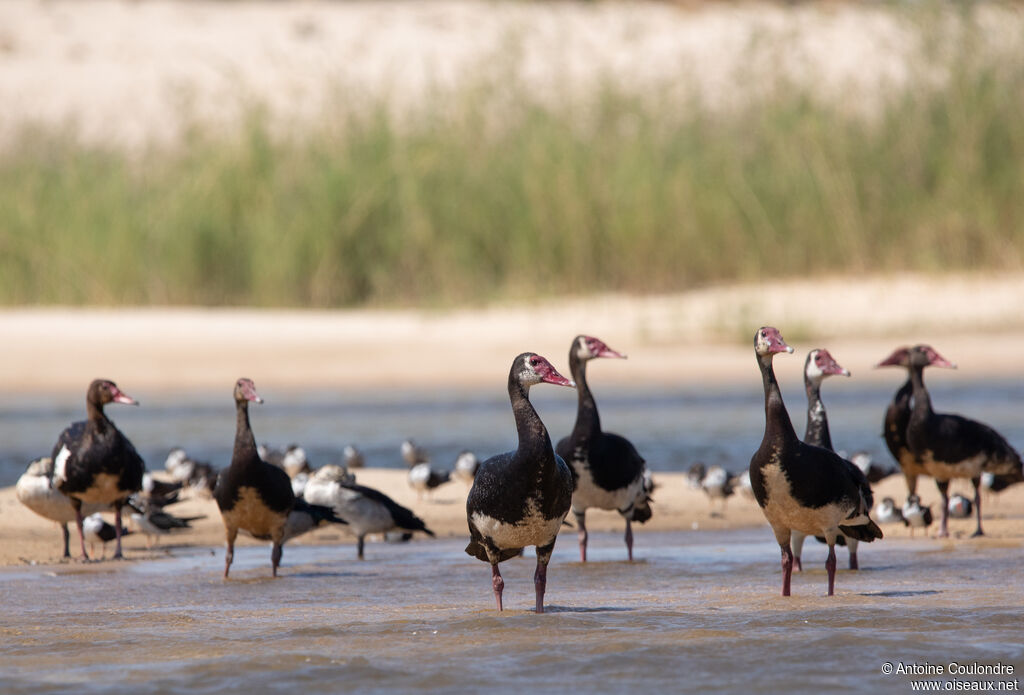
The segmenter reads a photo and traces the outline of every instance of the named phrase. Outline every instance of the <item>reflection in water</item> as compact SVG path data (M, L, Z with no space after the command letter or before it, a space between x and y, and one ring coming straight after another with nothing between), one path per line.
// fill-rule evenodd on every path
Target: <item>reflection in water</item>
M819 692L825 684L841 692L909 692L909 681L879 673L882 662L1002 661L1024 667L1020 630L1021 582L1024 552L968 541L937 554L938 542L923 539L888 541L869 547L862 572L839 571L836 597L824 597L823 548L794 579L793 598L778 597L778 551L767 529L720 532L646 533L639 564L621 562L618 534L592 534L594 563L579 564L573 542L557 546L549 575L550 614L533 614L532 556L503 563L508 611L494 612L488 570L462 552L464 539L424 540L402 545L382 545L370 560L356 563L342 547L299 545L289 549L280 580L267 577L265 547L242 547L236 553L237 580L221 581L222 553L197 548L169 560L121 563L101 572L75 565L44 569L14 568L0 571L5 613L0 632L0 689L7 693L74 692L274 692L305 693L368 692L519 693L524 691L617 693L642 688L665 692Z

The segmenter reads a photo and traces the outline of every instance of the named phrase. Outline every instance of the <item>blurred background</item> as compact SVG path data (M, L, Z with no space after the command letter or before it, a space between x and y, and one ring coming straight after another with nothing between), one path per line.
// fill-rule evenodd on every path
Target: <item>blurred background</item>
M0 305L177 305L330 308L367 306L444 307L516 299L618 292L649 294L773 278L918 272L1020 271L1024 252L1024 13L1017 3L958 2L768 3L684 2L228 2L148 0L139 2L15 2L0 8Z
M400 465L396 444L412 434L447 461L468 444L486 454L514 444L504 387L509 361L523 348L545 353L561 366L573 334L592 332L633 359L592 370L609 425L628 429L655 469L682 469L696 457L741 469L761 437L760 384L748 346L756 326L775 322L799 354L779 365L794 421L802 424L801 371L806 350L824 343L855 378L829 387L837 447L885 455L879 436L883 408L902 376L869 368L899 343L932 342L962 370L935 378L936 399L1024 438L1009 406L1024 390L1019 356L1024 290L1024 10L1020 4L987 2L487 2L474 0L318 2L28 0L0 3L0 324L3 337L0 483L9 483L81 409L82 392L93 376L110 376L146 406L117 416L154 468L175 444L226 464L234 424L227 390L241 374L253 377L269 404L254 415L272 443L302 442L325 463L350 441L368 447L371 465ZM571 426L576 404L571 394L537 394L559 432Z

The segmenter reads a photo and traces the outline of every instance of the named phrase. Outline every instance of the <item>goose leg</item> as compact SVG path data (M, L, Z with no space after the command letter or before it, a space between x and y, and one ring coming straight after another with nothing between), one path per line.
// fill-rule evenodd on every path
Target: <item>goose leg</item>
M828 596L834 596L835 579L837 563L834 547L834 542L830 542L828 556L825 564L828 577Z
M806 535L794 530L791 539L791 545L793 557L793 563L794 571L798 572L802 572L802 562L801 558L802 554L802 550L806 536Z
M936 481L937 486L941 496L941 517L940 530L937 537L944 538L949 536L948 529L948 493L949 481L940 482Z
M586 562L586 554L588 538L588 535L585 524L585 510L578 512L574 510L574 514L578 527L578 532L580 555L580 561L584 563Z
M794 555L791 547L792 529L781 527L773 527L773 531L775 535L781 551L782 575L782 596L787 597L791 595L791 581L793 566Z
M976 513L977 524L975 532L972 535L972 537L978 537L984 535L981 522L981 481L980 477L972 478L975 495L974 496L974 501Z
M116 538L115 552L112 559L123 559L121 539L122 535L122 521L121 504L117 502L114 506L115 516L115 540Z
M908 490L908 496L916 494L916 487L918 475L915 473L910 473L904 472L904 474Z
M272 575L275 579L277 576L277 571L280 564L283 551L282 543L276 540L273 544L271 560L272 560Z
M224 578L227 579L229 575L229 570L233 560L234 550L234 546L238 531L237 528L229 526L230 527L226 527L226 550L225 561Z
M497 563L492 564L492 586L496 601L498 611L503 611L502 596L504 586L504 582L499 570Z
M71 557L69 549L70 535L68 527L66 523L60 523L63 539L63 558L68 559Z
M84 539L83 518L81 511L81 501L73 497L71 499L76 517L76 524L80 539L82 558L84 561L88 562L90 558L87 552Z
M847 537L847 545L849 552L849 570L859 570L857 551L859 540Z
M791 581L793 566L793 562L794 556L788 542L780 545L782 557L781 559L782 565L782 596L787 597L791 595Z
M543 601L546 588L546 575L547 567L553 551L554 541L550 545L536 548L537 562L534 579L536 595L536 613L540 614L544 612Z
M625 542L627 547L628 561L633 563L633 534L631 528L631 521L626 518L625 535Z
M364 536L360 535L357 540L357 556L359 560L364 560Z

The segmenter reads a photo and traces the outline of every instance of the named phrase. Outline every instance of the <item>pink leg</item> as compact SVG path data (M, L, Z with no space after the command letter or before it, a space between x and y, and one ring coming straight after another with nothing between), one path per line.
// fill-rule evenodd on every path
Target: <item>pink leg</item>
M502 600L502 594L504 586L504 583L497 564L492 564L492 585L496 600L498 610L503 611Z
M631 523L629 519L626 520L625 535L625 540L627 548L628 558L629 563L633 561L633 536L631 528Z
M536 613L540 614L544 612L543 604L543 600L546 587L546 575L547 565L543 563L538 559L534 580L536 593Z
M782 571L783 575L782 592L782 596L787 597L791 595L791 580L793 565L793 554L787 539L785 544L780 546L782 554Z
M828 556L826 562L826 568L828 576L828 596L833 596L834 592L835 578L837 562L834 547L835 546L830 544Z
M793 567L796 572L802 572L802 562L800 556L793 556Z
M849 570L859 570L858 558L856 551L851 551L849 555Z

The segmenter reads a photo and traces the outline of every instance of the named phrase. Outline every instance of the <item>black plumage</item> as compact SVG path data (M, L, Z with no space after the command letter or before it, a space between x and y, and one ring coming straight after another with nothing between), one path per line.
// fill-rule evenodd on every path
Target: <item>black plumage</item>
M259 457L248 414L248 402L263 403L250 379L238 379L234 389L236 408L236 433L230 466L220 474L214 494L225 525L227 546L224 575L226 579L233 559L234 544L239 530L244 530L256 537L273 541L272 558L272 573L276 578L285 539L285 526L296 501L290 479L283 469L266 462Z
M114 558L123 558L120 539L123 529L121 510L129 496L141 488L145 465L132 444L104 413L104 406L110 403L137 405L136 401L121 391L111 380L98 379L91 382L87 392L87 420L74 423L60 433L51 455L54 462L54 483L56 488L71 499L75 511L83 558L88 559L83 535L81 505L85 502L110 505L115 512L116 546Z
M556 453L569 464L574 486L572 509L578 526L580 558L585 563L588 537L585 522L586 510L592 507L618 511L625 519L625 540L629 561L633 559L633 538L631 522L643 523L651 518L650 497L644 485L645 461L630 441L619 435L602 431L596 402L589 388L586 377L586 365L589 360L597 358L626 358L595 337L579 335L572 342L569 352L570 372L577 386L578 396L577 418L572 432L555 446Z
M752 457L749 469L754 494L773 530L782 553L783 582L782 595L790 595L793 555L790 545L792 531L797 530L807 535L823 535L830 548L826 565L829 595L833 595L836 563L834 545L840 531L849 538L867 541L882 537L882 532L869 516L871 492L862 474L855 474L847 462L831 451L801 442L797 437L785 407L772 364L774 353L792 351L775 328L763 327L754 334L755 353L762 376L765 398L765 430L761 445Z
M497 563L515 556L527 545L536 546L537 564L535 575L536 611L542 613L547 569L558 532L570 508L572 497L572 476L567 465L553 450L547 430L529 400L528 393L530 386L543 382L572 386L571 382L559 374L544 357L531 353L524 353L514 358L508 379L508 390L518 433L517 449L487 459L480 466L467 499L467 518L471 539L466 549L468 554L491 564L493 589L498 609L502 610L503 581Z
M948 536L948 486L952 478L967 478L971 480L975 490L974 505L977 522L973 536L982 536L980 486L982 473L1020 478L1024 477L1024 465L1018 452L994 429L984 424L959 415L935 413L923 377L923 370L929 366L955 367L928 345L916 345L909 350L909 366L913 390L914 403L906 434L908 446L927 473L934 478L940 493L942 510L939 535L943 537Z
M827 414L820 392L822 383L826 377L835 375L850 376L849 371L839 365L826 349L814 349L809 352L805 361L804 372L804 381L807 400L807 419L804 438L804 443L834 451L831 438ZM854 570L859 569L857 554L858 541L852 538L848 543L845 536L840 535L835 538L835 545L848 547L849 554L849 569ZM802 546L806 536L795 529L792 534L791 542L794 558L794 567L796 571L802 571ZM842 459L852 470L850 475L864 477L863 472L851 462ZM868 487L869 492L866 500L869 508L874 504ZM825 536L814 536L820 543L827 543Z
M907 380L896 392L886 411L883 423L883 437L887 447L904 475L908 490L908 495L916 494L917 477L928 474L907 445L906 432L911 417L913 387L909 372L909 349L901 346L876 367L900 366L908 369Z

